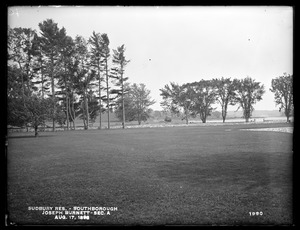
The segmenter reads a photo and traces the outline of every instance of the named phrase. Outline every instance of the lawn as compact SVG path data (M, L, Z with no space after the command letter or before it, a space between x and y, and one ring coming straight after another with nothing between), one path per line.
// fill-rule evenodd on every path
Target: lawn
M242 125L176 127L154 128L74 131L56 132L44 132L37 138L24 134L12 133L8 140L7 169L7 204L10 222L18 224L81 224L162 225L167 224L202 225L289 224L293 224L292 205L292 164L293 160L292 145L292 133L240 131L251 126ZM108 215L91 215L89 220L70 219L56 220L54 215L42 215L42 211L32 211L27 208L36 206L47 207L62 207L72 210L74 206L99 207L118 207ZM250 128L264 128L286 126L288 124L253 124ZM254 216L248 212L261 212Z

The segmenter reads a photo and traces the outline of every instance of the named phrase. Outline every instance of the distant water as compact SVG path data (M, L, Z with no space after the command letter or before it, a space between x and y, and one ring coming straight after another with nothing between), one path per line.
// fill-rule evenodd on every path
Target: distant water
M248 120L251 122L256 122L273 121L286 121L286 117L268 117L264 118L252 118ZM226 118L225 122L245 122L245 119L243 118L236 118L230 119L231 118L227 119ZM213 122L211 123L218 122L224 122L221 120L207 120L207 122ZM293 120L293 118L289 118L292 120ZM201 122L200 120L199 122Z

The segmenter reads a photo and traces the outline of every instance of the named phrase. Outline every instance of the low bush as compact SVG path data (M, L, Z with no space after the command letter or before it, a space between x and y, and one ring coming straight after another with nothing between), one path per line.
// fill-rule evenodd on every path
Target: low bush
M171 122L172 121L171 117L167 116L166 116L164 120L166 122Z

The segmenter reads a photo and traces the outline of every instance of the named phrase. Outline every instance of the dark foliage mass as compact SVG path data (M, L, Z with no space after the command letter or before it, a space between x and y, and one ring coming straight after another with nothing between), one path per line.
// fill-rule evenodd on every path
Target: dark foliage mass
M135 83L131 85L129 84L126 85L127 89L127 92L124 99L124 104L126 113L125 118L126 116L126 121L138 121L138 124L141 124L142 121L146 121L150 116L150 113L153 111L148 107L155 103L155 101L151 99L150 94L150 90L146 89L146 88L145 84L137 84ZM116 111L115 111L117 118L121 119L122 121L123 113L123 109L122 98L117 101Z
M236 79L232 80L229 78L220 78L222 79L202 80L198 82L188 83L181 85L172 82L160 90L164 101L160 104L164 107L174 113L179 113L183 110L184 118L188 125L188 118L199 115L203 123L205 123L208 116L210 116L214 110L213 106L215 103L219 103L222 109L221 113L223 122L225 122L228 106L238 104L243 110L244 117L247 123L252 114L254 104L258 101L262 100L262 96L264 93L264 86L260 83L249 77L242 79Z
M287 118L287 122L289 122L289 117L293 115L294 106L293 103L293 75L291 75L284 73L284 75L274 79L272 79L272 83L270 91L274 93L276 106L277 105L279 105L279 109L280 113L283 109L285 115Z
M35 127L43 125L48 121L52 121L53 132L57 124L68 129L75 129L75 118L83 119L84 128L88 129L95 121L98 116L100 117L99 128L102 126L101 119L102 112L106 112L108 116L108 129L110 125L110 113L121 100L122 104L122 112L123 128L125 124L125 109L124 105L125 95L124 85L128 79L125 74L125 68L129 62L125 56L125 44L111 50L109 46L110 42L107 34L94 32L87 41L84 37L78 35L74 38L68 36L65 27L60 28L52 19L48 19L38 24L39 28L39 33L29 28L8 28L8 101L9 113L8 124L12 126L25 127ZM140 122L144 117L145 110L149 105L145 104L142 108L134 111L140 113L134 116ZM36 113L42 107L48 107L42 114Z

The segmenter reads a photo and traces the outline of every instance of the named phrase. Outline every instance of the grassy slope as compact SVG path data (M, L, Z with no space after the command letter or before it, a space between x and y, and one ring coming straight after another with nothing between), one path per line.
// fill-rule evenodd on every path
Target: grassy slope
M155 128L123 130L97 130L49 133L43 133L37 138L16 136L9 138L8 163L8 206L11 220L20 224L28 223L69 224L75 223L102 224L290 224L292 220L292 155L292 134L271 132L256 132L240 131L243 125L237 126ZM34 211L27 211L28 206L118 206L118 211L109 216L91 216L90 221L56 221L51 217L42 215ZM264 211L264 216L249 217L249 211ZM278 124L254 125L252 127L270 127Z

